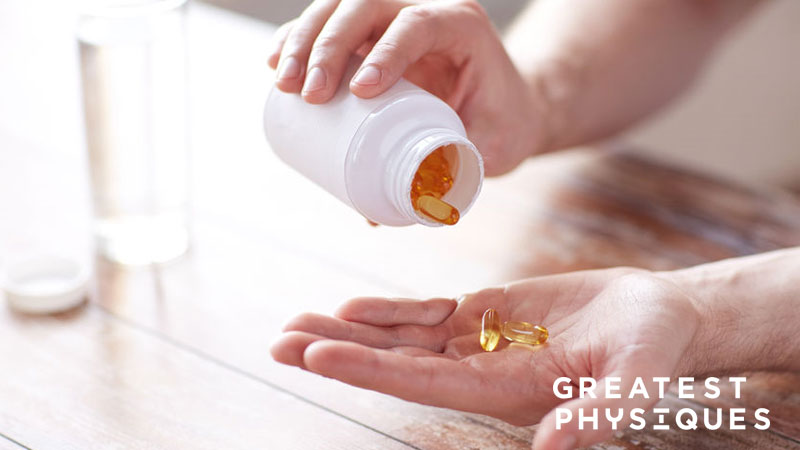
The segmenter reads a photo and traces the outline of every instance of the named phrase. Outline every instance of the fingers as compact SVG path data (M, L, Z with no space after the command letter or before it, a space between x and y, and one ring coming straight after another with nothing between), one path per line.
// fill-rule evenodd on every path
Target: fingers
M350 342L334 341L327 340L312 343L306 350L303 359L305 365L309 370L324 376L334 378L352 385L381 392L415 402L436 406L471 411L476 411L483 405L491 404L491 392L487 390L488 383L484 383L481 373L470 366L447 358L435 357L415 357L384 350L374 349Z
M303 354L306 348L313 342L325 339L325 337L309 333L296 331L292 331L283 334L271 345L270 352L274 360L280 363L299 367L305 369L303 362Z
M295 21L294 19L281 25L276 31L272 39L272 49L268 57L268 64L273 70L277 68L284 43Z
M290 28L284 41L277 66L276 79L276 86L284 92L300 92L305 77L307 61L314 42L326 22L333 13L339 2L338 0L317 0L312 3L301 15Z
M332 97L340 85L351 56L358 53L377 36L381 35L350 82L350 89L356 95L366 98L371 98L384 92L403 76L407 69L429 53L441 53L459 68L473 52L469 48L472 42L480 41L479 31L492 29L488 18L476 1L470 0L422 3L408 6L409 0L358 1L354 0L315 0L294 23L285 25L277 31L273 51L269 58L270 66L276 68L276 86L285 92L300 93L308 103L323 103Z
M482 9L474 2L461 1L443 4L434 2L411 6L401 9L384 34L377 42L351 81L350 88L355 95L366 98L371 98L385 91L401 78L408 68L428 53L443 52L457 65L467 54L464 49L468 47L466 40L478 30L487 29L488 19Z
M310 103L322 103L330 99L338 89L350 58L369 37L373 31L376 18L377 10L372 3L345 1L338 6L322 29L314 42L308 61L308 72L302 91L303 98Z
M312 343L323 340L328 338L316 334L298 331L288 331L283 334L271 345L270 350L271 355L275 361L284 364L307 369L303 361L303 356L306 349ZM420 357L441 357L443 354L427 349L414 346L398 346L390 348L390 351L409 356Z
M299 331L325 337L331 339L353 341L372 347L381 348L388 348L400 346L412 346L430 350L436 352L441 352L447 337L443 328L413 325L399 325L392 327L382 327L348 321L312 313L305 313L295 318L286 325L283 331Z
M407 68L426 53L432 49L435 43L436 29L432 19L433 17L424 6L413 6L402 9L383 35L377 42L350 82L350 88L353 93L359 96L367 98L373 97L383 92L391 86L400 78Z
M379 326L391 326L403 324L408 324L432 326L442 323L453 311L458 303L452 299L434 299L422 301L404 299L356 298L345 303L336 311L335 316L347 321L364 323Z

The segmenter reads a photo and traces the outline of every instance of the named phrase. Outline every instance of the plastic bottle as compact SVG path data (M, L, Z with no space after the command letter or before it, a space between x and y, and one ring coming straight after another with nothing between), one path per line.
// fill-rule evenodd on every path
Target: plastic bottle
M272 86L265 105L264 124L267 140L276 154L286 163L356 210L370 221L384 225L403 226L418 223L430 226L442 225L415 210L410 199L411 183L421 162L437 148L453 144L444 151L454 178L453 186L442 199L458 209L462 217L469 209L479 193L483 179L483 162L475 146L467 139L464 127L457 114L443 101L403 78L386 92L372 99L362 99L349 92L348 82L358 65L352 62L336 95L324 105L307 104L299 94L287 94Z

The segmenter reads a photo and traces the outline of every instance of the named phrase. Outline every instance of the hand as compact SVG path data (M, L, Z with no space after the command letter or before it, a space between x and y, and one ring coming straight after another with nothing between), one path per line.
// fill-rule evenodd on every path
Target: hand
M473 0L427 1L398 0L316 0L296 19L282 26L276 34L273 51L268 62L277 71L276 86L285 92L300 93L309 103L324 103L333 96L340 84L348 62L353 53L365 57L360 68L349 82L351 93L364 98L371 98L384 92L400 78L404 77L443 99L459 114L472 141L483 154L487 175L497 175L509 171L524 159L544 148L546 140L542 118L547 116L537 98L532 98L527 87L509 58L492 24L479 4Z
M637 376L647 381L655 377L673 377L691 372L697 358L694 341L701 319L693 300L663 276L636 269L606 269L535 278L467 295L458 303L447 298L422 301L361 298L346 302L333 317L311 314L300 315L286 326L284 335L273 345L272 354L277 361L295 366L360 387L379 391L415 402L490 415L519 426L541 422L534 448L570 448L607 440L612 433L609 423L600 420L600 430L578 430L575 420L557 430L553 408L564 401L553 395L553 381L564 376L576 381L581 377L603 378L611 376L622 377L622 392L627 392ZM482 313L488 308L496 308L502 320L519 320L547 326L551 337L547 344L534 347L502 341L495 352L484 352L478 344ZM561 405L577 416L578 408L623 408L626 412L635 407L649 410L659 398L605 399L598 390L598 398L572 399ZM658 389L647 382L648 393Z

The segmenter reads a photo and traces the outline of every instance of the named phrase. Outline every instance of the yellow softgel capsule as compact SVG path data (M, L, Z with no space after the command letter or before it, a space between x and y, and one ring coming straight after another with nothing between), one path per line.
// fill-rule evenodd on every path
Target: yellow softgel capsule
M489 308L484 313L482 319L482 326L480 336L480 345L485 351L490 352L494 350L499 342L501 334L501 326L498 314L495 309Z
M549 336L548 330L544 327L521 321L508 321L503 324L501 331L504 338L510 341L533 345L539 345L545 343Z
M432 196L426 195L421 195L417 201L417 207L421 212L437 221L446 225L453 225L459 221L459 214L458 210L446 202Z
M418 168L413 180L410 195L414 209L435 221L447 225L453 225L457 223L460 217L459 211L453 206L442 200L443 196L448 193L453 186L454 181L449 162L445 156L444 151L452 146L445 146L437 149L424 159Z

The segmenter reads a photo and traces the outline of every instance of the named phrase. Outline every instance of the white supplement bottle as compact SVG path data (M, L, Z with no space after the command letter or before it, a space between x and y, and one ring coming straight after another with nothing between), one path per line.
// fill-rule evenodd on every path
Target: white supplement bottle
M287 94L272 86L265 105L264 126L267 139L274 152L286 163L356 210L370 221L388 226L403 226L418 223L430 226L441 226L440 222L416 210L411 198L412 182L420 165L430 154L439 149L449 165L453 185L440 199L456 208L462 217L468 211L480 191L483 178L483 162L475 146L467 139L464 127L457 114L443 101L403 78L386 92L372 99L358 98L349 91L348 83L357 65L352 64L334 98L325 104L313 105L306 103L299 94Z

